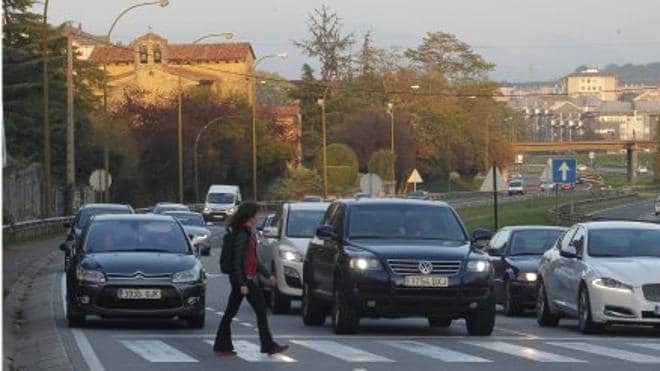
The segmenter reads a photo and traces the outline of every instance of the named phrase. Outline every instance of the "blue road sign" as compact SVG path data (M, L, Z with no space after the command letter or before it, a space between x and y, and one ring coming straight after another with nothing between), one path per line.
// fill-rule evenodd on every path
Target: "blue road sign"
M552 159L552 177L554 183L576 183L576 159Z

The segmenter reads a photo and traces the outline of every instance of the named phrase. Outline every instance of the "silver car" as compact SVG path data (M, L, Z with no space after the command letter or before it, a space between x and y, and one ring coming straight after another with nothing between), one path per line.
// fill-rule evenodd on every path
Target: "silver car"
M555 246L544 254L539 267L538 275L536 312L539 326L556 326L561 317L577 317L580 330L585 333L597 332L610 324L645 324L660 327L660 225L640 222L589 222L575 225L558 240Z
M300 203L285 203L276 214L274 221L274 227L264 227L263 235L258 252L258 258L262 264L270 269L277 279L277 286L272 288L268 285L263 284L267 291L268 303L274 313L285 313L289 311L291 299L299 299L302 295L302 274L303 258L306 252L308 245L329 205L329 203L298 202Z

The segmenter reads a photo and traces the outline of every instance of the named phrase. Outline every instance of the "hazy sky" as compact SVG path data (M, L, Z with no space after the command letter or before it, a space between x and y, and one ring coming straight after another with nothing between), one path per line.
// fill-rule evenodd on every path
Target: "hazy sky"
M654 0L393 0L336 0L332 1L300 0L171 0L168 8L148 7L137 9L121 19L112 36L113 41L127 42L148 31L149 26L172 42L185 43L207 33L234 32L238 40L251 42L258 56L286 50L290 56L287 61L264 61L262 68L279 72L290 78L298 77L302 63L311 62L293 46L292 41L306 37L306 16L308 12L325 2L342 16L345 32L354 32L358 38L367 30L371 30L377 45L381 47L409 47L418 45L425 32L441 30L455 34L497 65L493 78L512 80L546 79L560 76L580 65L603 66L610 63L648 63L660 60L660 1ZM71 20L82 23L85 30L104 35L115 16L128 6L141 0L51 0L49 14L52 24Z

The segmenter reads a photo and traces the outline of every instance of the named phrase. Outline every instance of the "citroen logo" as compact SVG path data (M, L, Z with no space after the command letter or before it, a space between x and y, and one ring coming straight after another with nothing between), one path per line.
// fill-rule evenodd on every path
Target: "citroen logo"
M426 275L431 274L433 270L433 266L431 262L427 261L422 261L418 263L418 268L421 273Z
M136 279L144 279L144 274L140 271L138 271L135 276Z

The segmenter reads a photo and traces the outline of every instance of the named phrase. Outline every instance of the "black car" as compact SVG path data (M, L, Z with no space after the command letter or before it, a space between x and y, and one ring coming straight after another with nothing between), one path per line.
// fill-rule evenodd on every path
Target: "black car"
M83 230L93 216L104 214L133 214L134 210L131 206L122 204L90 203L80 207L72 223L64 223L64 227L68 229L66 240L60 245L60 249L65 252L65 270L70 257L70 252L76 240L78 240Z
M492 258L491 263L495 271L495 286L497 303L503 305L505 315L511 316L520 314L526 309L534 308L536 301L536 291L537 269L544 252L551 248L559 237L567 230L563 227L545 226L517 226L502 228L496 233L488 244L487 251Z
M361 316L376 318L427 317L431 326L448 327L454 319L465 318L469 335L488 335L493 331L495 316L495 297L493 283L493 272L486 254L471 245L476 240L490 239L490 232L483 230L476 230L472 242L455 211L445 203L402 199L358 199L336 201L328 209L304 257L303 272L303 320L306 325L319 326L324 323L327 313L331 314L334 331L340 334L356 333Z
M87 315L98 315L104 317L150 317L167 318L176 317L187 320L192 328L202 328L205 320L205 302L206 274L181 225L170 216L146 215L101 215L93 218L83 232L81 239L76 243L72 257L66 273L67 292L66 303L67 320L71 326L84 324Z

